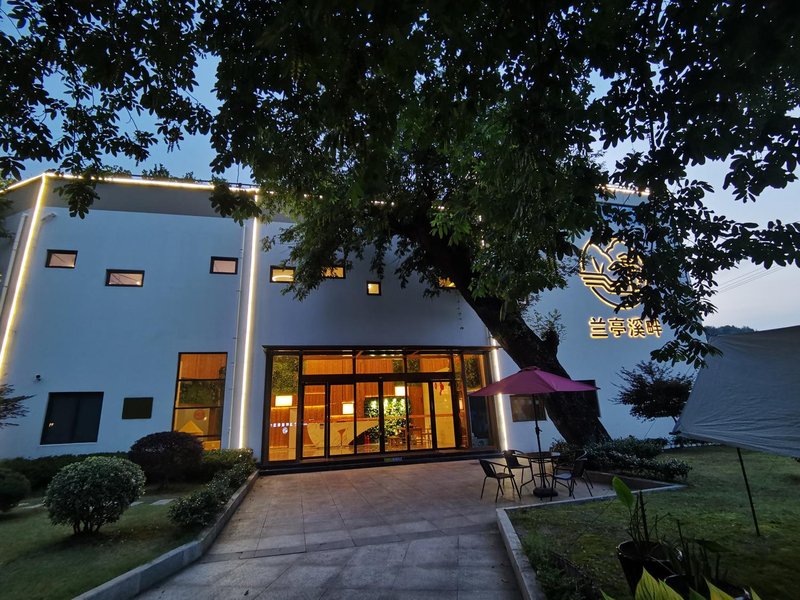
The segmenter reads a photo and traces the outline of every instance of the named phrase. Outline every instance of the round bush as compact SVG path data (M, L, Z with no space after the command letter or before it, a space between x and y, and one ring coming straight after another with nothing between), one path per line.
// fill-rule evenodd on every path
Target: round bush
M49 512L50 519L53 524L72 525L74 533L96 533L102 525L117 521L130 504L139 498L144 491L145 476L140 467L127 459L106 457L89 457L83 461L68 465L59 471L48 486L44 502Z
M203 458L203 450L201 442L195 437L190 434L179 432L161 432L148 435L135 442L128 454L129 459L142 467L149 481L167 483L171 480L197 472Z
M21 474L8 469L0 468L0 511L7 512L13 508L24 498L30 493L31 489L29 480Z

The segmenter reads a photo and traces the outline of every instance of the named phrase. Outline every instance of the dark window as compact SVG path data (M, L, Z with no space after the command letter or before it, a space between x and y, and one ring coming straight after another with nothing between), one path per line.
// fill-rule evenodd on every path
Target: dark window
M237 274L238 270L238 259L230 257L212 257L211 260L210 272L217 274Z
M97 442L103 396L103 392L57 392L49 394L46 415L40 444L53 444L91 442Z
M180 353L173 422L173 430L192 434L200 438L206 449L220 449L227 360L227 353Z
M77 255L77 251L69 250L47 250L46 268L55 268L74 269L76 264Z
M122 419L150 419L152 415L152 411L153 397L126 397L123 401Z
M295 271L294 267L270 266L270 281L274 283L292 283L294 280Z
M106 273L106 286L139 287L143 286L144 271L138 270L113 270L109 269Z
M511 395L510 398L512 418L514 422L539 420L540 421L548 420L544 404L543 398L527 395Z
M381 282L369 281L367 283L367 295L374 295L381 296Z

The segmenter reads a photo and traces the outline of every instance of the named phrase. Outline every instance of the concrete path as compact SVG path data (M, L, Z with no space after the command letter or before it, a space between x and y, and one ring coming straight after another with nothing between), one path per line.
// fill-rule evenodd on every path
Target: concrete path
M496 507L540 504L526 485L522 502L502 498L494 504L495 481L487 481L484 499L479 499L483 474L475 460L261 477L210 551L200 561L140 597L147 600L254 598L260 599L418 599L455 600L520 598L519 592L496 526ZM588 495L580 483L575 496Z

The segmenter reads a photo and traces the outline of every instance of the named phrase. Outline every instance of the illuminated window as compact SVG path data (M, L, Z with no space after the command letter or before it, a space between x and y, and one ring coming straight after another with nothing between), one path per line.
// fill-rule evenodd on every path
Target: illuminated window
M144 271L138 270L106 270L106 286L136 287L140 287L143 285Z
M367 282L367 294L370 295L381 296L381 282Z
M74 269L76 264L77 255L77 251L65 250L47 250L46 268L57 268Z
M340 266L332 266L323 268L322 274L323 278L330 279L341 279L345 278L345 271L344 267Z
M123 399L122 419L150 419L152 415L152 411L153 397L127 397Z
M238 258L220 257L211 257L211 261L210 272L216 274L236 274L238 271Z
M288 267L270 266L270 281L273 283L290 283L294 282L295 270L293 267Z
M103 392L55 392L49 394L46 414L41 439L41 444L55 444L97 442L103 396Z
M174 410L173 430L192 434L200 438L205 449L220 448L227 361L227 353L180 353L179 359L178 377Z
M441 276L438 280L438 286L439 288L448 289L452 289L456 287L455 283L454 283L448 278L441 278Z

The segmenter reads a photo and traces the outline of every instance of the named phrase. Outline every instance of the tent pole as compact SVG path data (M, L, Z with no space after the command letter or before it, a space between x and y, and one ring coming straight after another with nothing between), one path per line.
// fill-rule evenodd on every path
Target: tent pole
M751 492L740 448L737 447L737 451L739 460L741 467L746 488L751 510L753 520L757 536L760 536L760 533L756 513L754 506Z

